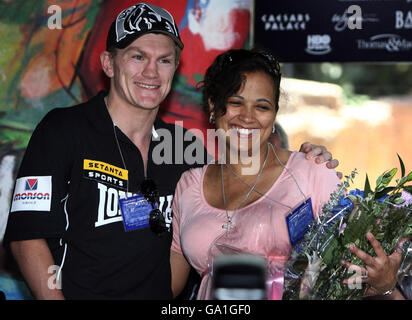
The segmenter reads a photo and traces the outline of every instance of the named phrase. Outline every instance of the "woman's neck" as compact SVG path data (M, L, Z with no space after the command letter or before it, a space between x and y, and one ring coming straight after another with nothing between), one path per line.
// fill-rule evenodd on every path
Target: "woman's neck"
M270 152L269 147L270 149L269 143L265 143L267 144L260 145L259 150L253 154L249 156L246 152L240 152L232 153L228 150L226 150L226 164L231 167L229 168L239 176L253 176L257 175L268 157ZM231 161L235 159L238 161Z

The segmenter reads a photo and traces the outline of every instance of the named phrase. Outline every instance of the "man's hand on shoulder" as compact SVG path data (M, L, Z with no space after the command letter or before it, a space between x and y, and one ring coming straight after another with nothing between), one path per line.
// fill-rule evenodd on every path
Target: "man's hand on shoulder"
M305 153L306 155L306 159L310 159L315 158L315 163L320 164L326 162L326 166L330 169L334 169L335 168L339 165L339 161L336 159L332 159L332 154L327 150L325 146L320 146L309 143L311 142L306 142L301 145L301 146L299 151ZM338 177L341 179L343 175L342 174L341 172L337 172Z

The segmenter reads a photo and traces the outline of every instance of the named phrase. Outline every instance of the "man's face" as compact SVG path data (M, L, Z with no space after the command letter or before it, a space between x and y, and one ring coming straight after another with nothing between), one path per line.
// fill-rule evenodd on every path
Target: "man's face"
M138 38L125 49L117 49L117 53L112 58L113 71L111 79L111 88L122 101L136 107L148 110L156 109L159 105L166 97L170 91L174 73L177 67L176 62L176 53L174 41L166 35L149 33Z

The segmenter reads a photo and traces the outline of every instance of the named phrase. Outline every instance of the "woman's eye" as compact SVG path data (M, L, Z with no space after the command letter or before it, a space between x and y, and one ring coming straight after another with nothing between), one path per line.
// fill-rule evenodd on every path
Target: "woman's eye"
M229 99L228 104L235 105L239 105L242 103L239 101L234 100L230 100Z
M263 110L269 110L270 108L268 106L264 105L257 105L257 108Z

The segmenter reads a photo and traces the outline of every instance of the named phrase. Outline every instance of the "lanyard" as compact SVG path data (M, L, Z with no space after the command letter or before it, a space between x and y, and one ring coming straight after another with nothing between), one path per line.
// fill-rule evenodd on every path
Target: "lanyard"
M253 190L262 196L278 204L288 208L292 212L293 208L281 202L276 200L261 192L255 188L255 185L251 186L238 175L230 166L230 165L225 164L230 170L234 175L238 177L240 181L247 185L251 190ZM302 190L301 189L297 181L297 180L293 174L281 161L278 157L273 146L269 141L268 143L271 147L276 158L279 163L287 172L293 179L303 197L303 200L306 201L306 197Z
M117 135L116 130L116 126L113 121L111 118L115 140L122 162L123 166L126 171L128 171L126 166L122 151L120 145ZM126 181L126 199L129 192L129 176L128 179ZM109 114L108 108L108 105L105 97L104 99L105 105L111 119L110 112Z

